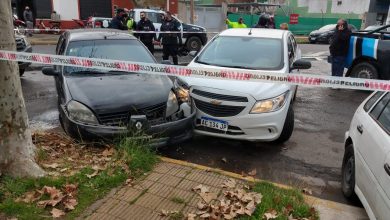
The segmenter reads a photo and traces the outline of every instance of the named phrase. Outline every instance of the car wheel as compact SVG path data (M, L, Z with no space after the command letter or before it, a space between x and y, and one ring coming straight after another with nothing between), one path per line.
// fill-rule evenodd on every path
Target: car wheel
M342 182L341 180L342 187L342 191L345 197L349 200L353 201L357 201L357 197L354 190L355 186L355 162L353 145L351 144L346 147L343 160L342 169Z
M286 119L284 123L283 129L279 138L274 141L276 143L283 143L287 141L291 136L293 132L294 126L294 112L292 107L290 104L288 111Z
M362 62L353 67L352 71L351 72L351 77L357 78L374 79L378 79L378 72L375 66L368 62Z
M188 51L199 51L201 49L202 45L202 43L199 37L193 36L189 38L186 43L186 48L187 46Z
M23 76L25 72L25 69L19 69L19 72L20 76Z
M296 99L298 88L298 86L297 86L292 100L293 101L297 100Z

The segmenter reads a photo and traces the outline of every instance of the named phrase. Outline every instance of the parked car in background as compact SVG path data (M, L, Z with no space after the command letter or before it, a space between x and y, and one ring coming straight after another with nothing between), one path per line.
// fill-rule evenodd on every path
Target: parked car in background
M373 30L365 31L361 31L353 33L350 40L349 50L348 55L346 61L346 68L348 68L346 75L347 76L359 78L375 79L390 80L390 30L389 32L390 25L386 25Z
M317 30L315 30L310 33L308 38L310 43L331 43L333 35L334 35L336 28L336 24L328 24L330 25L326 25ZM357 31L357 29L354 25L348 24L349 29L353 32Z
M366 31L372 31L383 27L385 25L372 25L367 27L363 30ZM386 28L388 29L385 29L385 31L390 31L390 28Z
M18 52L32 52L32 47L28 40L27 40L26 36L22 35L17 35L16 33L15 38L16 44L16 48ZM18 63L19 67L19 71L21 77L24 74L25 70L31 63L27 62L20 62L20 60Z
M191 96L197 113L195 131L200 134L232 139L255 142L263 141L286 142L292 134L294 127L294 113L292 103L296 94L297 86L286 84L266 83L230 80L222 80L191 78L184 78L191 87ZM200 53L190 62L189 67L208 68L213 68L226 71L244 71L262 70L270 72L287 74L298 69L307 69L311 67L310 62L301 60L301 52L291 32L273 29L259 29L229 29L222 32L210 41ZM194 50L189 55L195 55Z
M157 75L141 74L131 72L111 71L78 67L56 66L55 68L47 67L42 70L44 74L54 76L58 97L59 118L62 126L66 133L75 138L84 140L109 139L127 134L131 131L142 131L154 138L152 143L156 146L181 142L191 138L195 113L191 108L189 102L189 93L184 82L177 78ZM84 29L80 30L68 31L61 35L56 50L56 54L61 55L151 63L156 63L155 58L140 41L130 34L120 31L108 29Z
M371 96L366 99L358 108L352 120L349 130L346 134L345 145L345 150L342 167L342 191L346 198L353 200L359 198L363 205L370 219L389 219L390 213L390 92L374 92Z

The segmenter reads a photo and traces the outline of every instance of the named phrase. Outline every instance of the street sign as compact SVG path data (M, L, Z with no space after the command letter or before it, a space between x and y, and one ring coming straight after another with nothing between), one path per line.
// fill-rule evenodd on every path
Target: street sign
M288 23L293 24L298 24L298 22L299 14L290 14L290 22Z

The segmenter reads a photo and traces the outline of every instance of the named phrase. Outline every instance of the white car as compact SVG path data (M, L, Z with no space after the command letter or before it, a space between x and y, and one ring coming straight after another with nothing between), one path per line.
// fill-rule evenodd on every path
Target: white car
M357 110L352 120L349 131L346 134L345 151L342 168L342 193L349 199L353 200L359 198L363 205L370 219L380 219L382 220L390 218L390 93L380 92L374 93L361 104Z
M191 94L197 113L195 132L200 134L247 141L268 141L283 142L289 139L293 131L294 125L294 113L291 104L294 98L297 86L285 84L233 81L235 80L218 80L193 78L185 77L191 88ZM249 71L258 70L279 73L289 73L298 68L305 69L312 67L309 61L300 60L301 53L291 32L287 31L271 29L229 29L222 32L211 40L189 65L191 67L204 67L228 70L235 70L244 69ZM196 55L192 51L190 55Z

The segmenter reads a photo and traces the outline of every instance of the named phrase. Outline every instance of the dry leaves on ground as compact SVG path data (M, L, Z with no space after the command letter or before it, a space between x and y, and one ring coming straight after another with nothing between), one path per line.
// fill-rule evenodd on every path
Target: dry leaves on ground
M276 210L272 209L270 210L264 214L265 219L267 220L274 219L278 217L278 214Z
M198 217L201 219L233 219L237 217L242 215L246 215L251 216L255 210L257 205L261 203L262 196L260 193L250 192L246 192L242 187L238 187L237 183L234 179L230 178L223 183L221 187L226 188L226 189L220 198L217 198L217 194L209 191L208 187L202 185L198 185L192 189L203 199L197 205L197 209L196 213L189 213L187 217L189 220Z
M308 188L304 188L303 187L302 192L309 195L312 195L312 190Z
M33 143L38 147L38 152L36 160L48 173L48 175L55 176L69 176L73 175L83 168L90 166L99 169L94 169L94 173L88 175L89 178L93 178L94 176L98 175L99 171L103 170L107 167L108 163L113 163L113 158L115 154L115 148L111 145L98 143L102 147L96 147L97 143L84 144L86 143L79 143L63 134L52 132L37 132L32 135Z
M42 189L29 192L25 193L22 197L16 199L15 201L20 202L30 203L37 202L37 207L45 208L49 206L53 207L51 213L54 218L61 217L59 216L65 215L65 212L54 207L63 207L66 211L70 211L75 209L75 207L78 203L77 198L76 200L77 190L78 186L74 184L66 184L61 191L55 187L44 186ZM49 199L45 200L39 200L45 195L49 196Z

